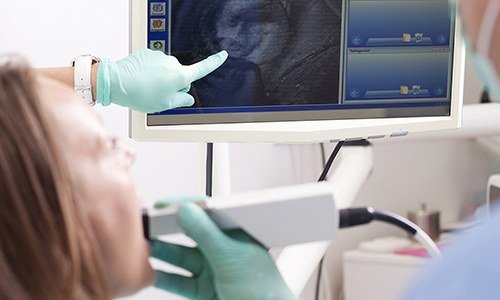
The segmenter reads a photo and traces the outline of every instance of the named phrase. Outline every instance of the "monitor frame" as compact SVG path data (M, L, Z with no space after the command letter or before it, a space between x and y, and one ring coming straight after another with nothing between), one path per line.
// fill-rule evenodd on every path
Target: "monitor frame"
M392 137L399 137L419 132L456 129L461 127L462 121L463 95L465 60L465 48L461 32L461 22L460 18L456 12L455 41L453 60L452 83L450 116L364 119L270 122L244 123L188 125L147 126L147 114L131 110L129 114L129 136L135 140L145 142L259 142L282 143L311 143L337 141L341 140L378 139ZM130 0L130 48L131 52L147 47L147 0Z

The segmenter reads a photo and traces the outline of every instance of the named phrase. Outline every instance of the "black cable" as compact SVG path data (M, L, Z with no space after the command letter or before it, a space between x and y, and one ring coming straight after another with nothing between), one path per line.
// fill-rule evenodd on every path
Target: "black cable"
M396 226L406 231L412 235L412 236L416 234L419 228L414 224L405 218L398 215L390 212L378 211L374 211L373 214L374 220L376 220L395 225Z
M324 167L323 171L318 180L318 182L325 181L331 167L340 150L344 144L346 142L342 141L339 141L334 149L331 154L327 162L325 164L325 151L324 146L325 145L321 144L321 148L322 160ZM321 281L323 264L325 256L323 256L320 261L318 269L318 274L316 280L315 299L318 300L319 298L320 283Z
M339 229L351 227L365 224L369 223L374 220L374 214L375 210L369 206L365 208L351 208L343 209L339 210Z
M325 158L326 154L325 146L322 142L320 145L321 157L322 167L325 168L326 166L326 156Z
M339 141L330 156L323 171L318 180L318 182L325 181L329 171L332 165L342 146L343 146L345 142L343 141Z
M442 257L442 255L438 247L426 233L417 225L405 218L394 213L382 211L377 211L370 207L364 208L352 208L339 210L339 228L345 228L369 223L374 220L384 222L395 226L407 232L423 245L431 257L437 258Z
M212 197L213 191L213 147L214 147L213 143L207 143L206 162L206 194L208 197Z
M339 216L341 219L339 223L339 228L343 228L365 224L369 223L374 220L384 222L395 226L409 233L424 246L430 256L434 258L440 258L442 255L437 245L420 227L407 219L394 213L382 211L377 211L372 208L368 207L364 208L344 209L339 211Z
M393 213L389 212L381 211L377 211L369 206L364 208L353 208L343 209L339 210L339 228L341 229L360 225L367 224L374 220L383 222L391 224L396 226L412 235L415 235L419 229L417 225L414 224L405 218Z
M321 284L322 272L324 260L325 259L325 255L324 254L319 263L317 279L315 293L315 299L318 300L319 298Z

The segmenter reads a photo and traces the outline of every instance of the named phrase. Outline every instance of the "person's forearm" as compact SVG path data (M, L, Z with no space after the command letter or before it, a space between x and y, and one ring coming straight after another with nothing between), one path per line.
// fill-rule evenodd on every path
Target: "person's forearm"
M51 78L60 82L72 88L74 87L74 71L73 67L61 67L57 68L41 68L35 69L40 75ZM99 63L97 63L92 65L91 76L92 95L93 99L96 99L97 73Z

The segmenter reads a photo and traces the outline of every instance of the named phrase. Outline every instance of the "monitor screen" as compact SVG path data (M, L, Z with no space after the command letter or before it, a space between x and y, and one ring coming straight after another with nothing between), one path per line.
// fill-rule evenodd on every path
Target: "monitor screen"
M196 102L192 107L175 109L148 115L146 121L148 126L291 121L450 116L451 110L454 36L455 30L455 18L446 0L198 0L148 0L147 41L149 48L176 56L182 64L192 64L224 49L230 54L224 65L208 76L192 84L190 91Z

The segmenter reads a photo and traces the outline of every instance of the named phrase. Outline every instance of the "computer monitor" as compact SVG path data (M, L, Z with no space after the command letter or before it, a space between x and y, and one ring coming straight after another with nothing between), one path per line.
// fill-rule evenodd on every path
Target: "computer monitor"
M223 66L208 76L192 84L190 92L196 100L192 107L175 109L153 114L147 114L131 111L130 133L132 138L143 141L269 142L318 142L338 140L374 139L403 136L415 132L458 128L461 123L463 89L464 53L456 15L446 0L131 0L131 52L145 47L176 56L182 64L193 64L221 50L227 50L230 56Z

